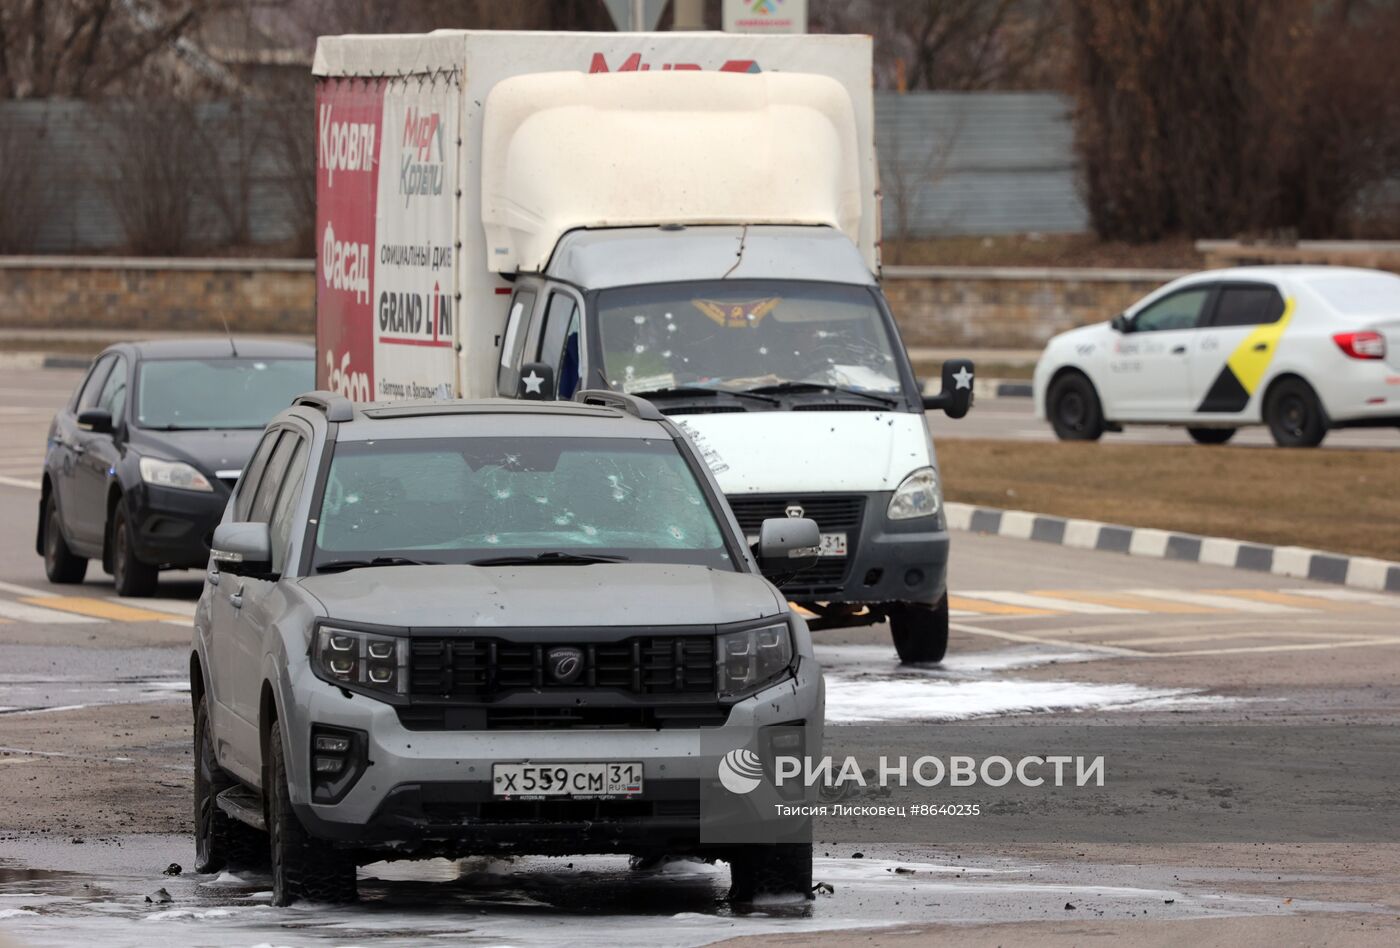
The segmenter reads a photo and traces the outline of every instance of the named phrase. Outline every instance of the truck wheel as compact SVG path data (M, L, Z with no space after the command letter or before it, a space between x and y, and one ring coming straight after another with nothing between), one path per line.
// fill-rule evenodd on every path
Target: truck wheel
M1226 443L1232 439L1238 429L1228 428L1208 428L1190 427L1186 430L1196 443L1204 445L1218 445Z
M1264 418L1277 445L1281 447L1316 447L1322 442L1329 428L1325 412L1313 389L1301 378L1284 378L1271 388L1264 409Z
M208 695L202 697L195 715L194 732L195 774L194 807L196 850L195 871L201 873L217 872L227 866L261 868L267 864L267 839L254 829L232 818L218 807L215 797L236 784L219 766L209 725Z
M118 503L111 530L113 578L116 593L122 597L135 597L150 596L156 589L158 578L158 568L137 559L126 515Z
M946 592L937 605L930 607L922 604L898 603L890 605L887 615L895 647L901 663L908 664L941 662L946 654L949 636L949 613L948 598Z
M749 902L758 896L800 893L807 898L812 898L812 844L790 844L758 845L744 846L730 854L731 884L729 900L739 902Z
M357 900L356 866L352 858L324 842L311 837L300 823L290 803L280 727L273 721L270 740L267 795L273 883L273 905L288 906L300 900L328 903L348 903Z
M1105 429L1101 403L1092 383L1083 375L1077 372L1071 372L1058 379L1050 388L1047 398L1047 412L1055 433L1060 440L1095 441L1101 437Z
M45 573L50 582L64 584L81 583L85 576L88 560L72 553L63 537L59 515L54 498L51 494L45 501L44 553Z

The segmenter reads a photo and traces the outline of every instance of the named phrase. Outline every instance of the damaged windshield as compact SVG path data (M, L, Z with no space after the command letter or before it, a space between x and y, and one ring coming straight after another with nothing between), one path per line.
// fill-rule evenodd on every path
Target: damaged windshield
M481 437L477 438L343 442L337 444L327 477L316 535L316 566L400 556L408 560L456 563L501 560L566 563L607 558L637 562L686 563L733 570L722 533L699 482L671 440L567 438Z
M648 393L682 388L727 391L813 392L830 396L841 390L899 395L902 387L890 331L871 291L866 287L791 281L744 280L626 287L599 292L597 306L606 376L612 388L631 393Z

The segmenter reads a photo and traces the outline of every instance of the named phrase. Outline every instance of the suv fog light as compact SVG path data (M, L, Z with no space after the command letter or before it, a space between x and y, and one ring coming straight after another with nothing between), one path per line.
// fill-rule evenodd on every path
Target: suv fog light
M312 802L322 804L339 802L354 785L368 766L368 741L365 731L331 727L324 725L313 725L311 739L313 754L311 762Z

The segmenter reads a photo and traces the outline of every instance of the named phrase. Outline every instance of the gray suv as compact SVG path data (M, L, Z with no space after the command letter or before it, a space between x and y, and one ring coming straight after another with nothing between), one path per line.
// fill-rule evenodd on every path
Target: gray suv
M357 865L382 859L499 854L625 853L646 861L665 855L698 855L731 863L731 898L811 888L811 838L764 845L708 845L701 824L702 786L712 786L718 771L701 746L740 746L766 725L797 726L818 744L825 697L807 626L764 575L798 570L814 559L818 527L805 518L768 520L750 551L709 470L688 439L649 403L617 393L584 391L574 402L495 400L356 405L323 391L301 396L269 424L215 532L191 653L198 871L271 861L275 903L353 900Z

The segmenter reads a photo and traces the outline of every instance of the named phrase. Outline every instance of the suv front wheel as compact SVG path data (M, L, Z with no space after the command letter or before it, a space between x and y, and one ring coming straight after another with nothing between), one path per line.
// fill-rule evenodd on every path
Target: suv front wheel
M274 720L269 742L269 765L267 771L268 815L273 881L273 905L288 906L300 900L328 903L348 903L357 900L356 864L348 855L309 835L301 824L290 803L287 776L280 727Z

